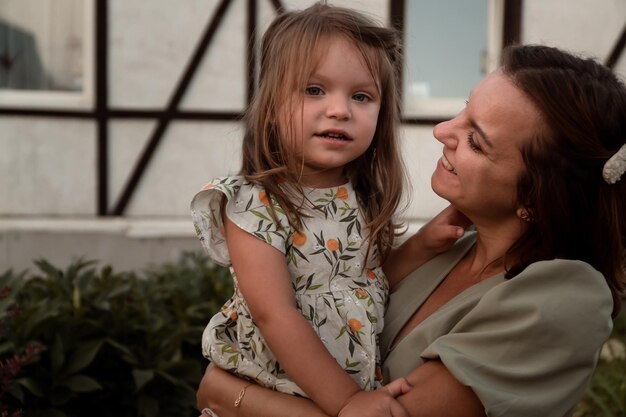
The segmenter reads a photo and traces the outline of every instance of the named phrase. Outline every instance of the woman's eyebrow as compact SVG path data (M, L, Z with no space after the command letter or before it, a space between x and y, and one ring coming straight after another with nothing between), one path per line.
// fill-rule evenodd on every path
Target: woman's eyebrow
M471 120L470 123L473 129L475 129L480 135L481 136L488 147L493 148L493 145L484 131L475 121Z

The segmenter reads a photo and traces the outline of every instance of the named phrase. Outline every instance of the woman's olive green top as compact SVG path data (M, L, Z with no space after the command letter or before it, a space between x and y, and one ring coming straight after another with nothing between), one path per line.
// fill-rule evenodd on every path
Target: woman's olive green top
M429 359L439 359L458 381L472 389L483 404L488 416L525 417L559 417L570 416L583 395L594 370L603 343L609 336L612 326L612 296L603 275L585 262L559 259L534 263L512 279L506 279L500 274L488 278L463 291L419 324L400 340L395 342L396 335L475 242L476 236L473 232L462 239L449 251L433 259L403 280L392 292L381 343L384 360L384 377L390 380L406 375Z

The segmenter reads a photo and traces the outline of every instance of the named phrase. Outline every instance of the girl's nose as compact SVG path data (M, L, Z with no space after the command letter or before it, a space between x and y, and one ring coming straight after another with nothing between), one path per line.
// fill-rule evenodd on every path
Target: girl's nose
M345 120L350 118L351 114L349 99L336 95L328 97L328 103L327 107L326 112L327 117L331 118L335 118L339 120Z

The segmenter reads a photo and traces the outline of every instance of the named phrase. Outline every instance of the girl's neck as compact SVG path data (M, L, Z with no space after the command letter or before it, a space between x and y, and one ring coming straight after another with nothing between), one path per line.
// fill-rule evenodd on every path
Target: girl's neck
M348 181L345 176L341 175L339 177L335 175L331 176L327 176L319 174L309 176L303 175L298 179L299 183L302 187L313 188L330 188L340 186L346 184Z

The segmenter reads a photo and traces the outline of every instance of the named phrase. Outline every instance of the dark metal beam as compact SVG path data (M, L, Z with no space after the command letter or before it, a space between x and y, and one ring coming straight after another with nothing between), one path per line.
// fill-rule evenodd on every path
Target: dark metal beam
M448 118L433 118L413 117L405 117L407 118L402 118L401 122L404 124L413 125L435 125L444 121L446 121L450 119Z
M392 27L398 31L402 45L402 56L400 56L400 62L397 63L397 70L399 78L398 99L402 100L404 80L403 72L405 47L405 38L405 0L390 0L389 5L390 23Z
M257 19L256 21L257 13L257 0L248 0L247 25L248 32L247 59L247 104L249 105L252 101L256 86L256 46Z
M0 117L38 117L61 118L84 119L93 120L97 119L97 115L95 111L64 110L42 109L6 108L0 108ZM243 113L228 111L175 111L171 113L172 120L196 120L219 121L232 121L241 119ZM163 115L163 110L122 109L117 109L111 108L106 111L107 120L116 119L158 119Z
M619 60L623 52L626 47L626 24L625 24L619 37L612 49L610 54L605 63L606 66L613 69Z
M502 46L503 48L508 46L520 43L521 39L522 23L523 0L505 0L504 7L504 12L502 40Z
M68 110L39 109L23 108L0 108L0 117L7 116L34 117L66 118L88 119L92 120L96 117L96 113L92 111Z
M275 11L276 11L280 14L284 11L286 10L284 6L281 1L282 0L271 0L271 2L274 7Z
M172 120L195 120L218 121L232 121L241 119L243 113L239 112L219 111L194 111L188 110L184 111L176 110L169 114ZM123 109L109 109L109 115L111 119L159 119L163 114L163 110L145 110Z
M97 209L98 215L102 216L106 215L108 208L108 116L107 112L108 110L108 0L97 0L95 14L96 25L95 42L95 97L96 101L94 110L97 128L97 144L96 148L97 156Z

